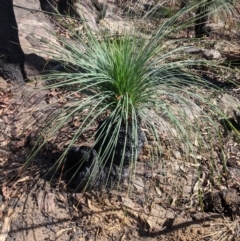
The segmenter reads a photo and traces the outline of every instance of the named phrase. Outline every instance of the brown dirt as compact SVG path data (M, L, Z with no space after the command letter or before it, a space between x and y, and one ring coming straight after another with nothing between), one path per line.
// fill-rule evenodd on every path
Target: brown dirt
M162 152L161 161L152 162L149 158L150 151L157 152L157 144L149 136L137 164L135 179L124 183L118 189L86 192L87 193L76 193L66 186L61 170L52 167L60 152L68 145L75 130L79 124L77 119L71 120L59 134L54 146L50 146L36 156L29 166L23 166L37 137L38 132L54 111L62 108L61 104L67 101L63 91L55 90L50 91L35 89L43 86L39 83L32 82L20 87L9 84L4 80L0 78L0 173L0 227L2 231L0 235L0 240L12 241L53 240L64 241L71 240L75 241L94 240L143 240L179 241L206 240L240 240L239 215L238 204L236 213L223 213L204 212L202 208L201 192L206 193L210 191L217 192L223 189L234 189L238 195L240 188L240 146L231 133L227 134L224 140L224 149L226 156L221 156L221 149L215 145L215 154L211 159L206 151L197 153L195 163L193 155L190 163L181 152L180 144L166 136L162 136ZM82 145L88 142L88 137L93 135L96 126L93 126L91 132L81 138L78 142ZM229 94L239 99L240 91L235 89L230 89ZM227 160L227 173L224 164L223 160ZM56 100L56 104L50 106Z
M130 186L126 182L117 190L107 191L107 190L87 192L85 194L75 193L67 187L60 170L55 173L55 168L51 169L54 162L59 155L56 150L62 150L70 140L74 132L74 125L64 129L64 133L59 136L61 141L55 145L55 149L44 150L41 154L36 156L30 166L20 169L28 156L36 134L46 120L48 112L61 107L56 105L42 109L40 108L59 98L64 98L64 92L49 92L45 90L38 91L32 83L16 88L1 80L1 132L0 160L2 173L1 182L1 208L0 212L2 229L6 226L10 229L6 240L141 240L210 240L211 235L216 235L223 230L228 233L229 240L235 240L238 233L238 216L234 216L235 224L231 219L232 215L223 217L224 214L208 213L202 212L199 191L207 192L213 183L215 192L224 188L233 188L239 192L239 160L240 146L228 136L225 142L229 157L229 177L224 175L222 162L217 150L214 162L219 168L213 173L214 179L210 176L211 167L207 162L207 153L202 153L197 157L203 165L203 171L199 169L197 163L185 161L177 144L173 147L168 136L162 136L163 141L161 162L150 162L150 151L157 153L157 143L151 140L151 136L147 136L148 141L144 147L136 167L136 175ZM199 170L202 175L199 180ZM79 142L83 143L84 138ZM40 110L36 111L37 106Z

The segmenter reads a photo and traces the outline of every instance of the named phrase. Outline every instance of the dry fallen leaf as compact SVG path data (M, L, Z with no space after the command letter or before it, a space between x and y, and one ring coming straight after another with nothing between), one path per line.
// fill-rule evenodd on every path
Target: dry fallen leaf
M64 203L68 202L67 201L67 198L61 193L58 192L56 195L56 199Z
M154 204L151 209L150 215L149 216L146 220L151 230L155 230L159 231L162 230L163 226L163 224L167 216L167 211L162 207L158 205Z
M58 239L64 232L72 230L72 228L64 228L66 229L62 229L57 232L55 236L55 239Z
M99 212L103 211L103 210L94 206L89 199L87 200L88 206L91 210L95 212Z
M144 189L144 183L141 177L135 177L134 181L133 179L133 184L136 189L140 192L142 192Z
M8 213L7 215L4 219L4 220L1 233L0 234L0 241L5 241L7 237L10 230L11 224L11 218L14 210L11 208L8 209Z
M39 212L44 213L50 213L54 211L55 209L55 195L52 193L41 190L36 195L37 201Z
M2 188L2 193L5 199L7 200L11 197L12 191L13 190L9 188L6 184L7 183L3 183Z
M18 183L26 182L27 181L32 180L32 177L28 176L24 176L26 177L23 177L19 179L14 183L12 187L15 188L16 187Z
M124 206L131 209L136 210L140 210L140 207L137 207L139 206L130 199L131 198L125 197L123 199L122 197L122 202L123 206Z

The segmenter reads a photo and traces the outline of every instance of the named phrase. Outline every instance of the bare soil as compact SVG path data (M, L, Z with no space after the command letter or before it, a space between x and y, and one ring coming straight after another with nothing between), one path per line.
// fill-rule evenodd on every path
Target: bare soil
M213 143L212 147L200 149L189 160L181 151L181 144L168 135L161 135L161 159L150 160L150 152L157 152L157 144L146 132L147 140L137 163L135 178L127 180L120 186L110 190L103 189L90 191L83 193L77 193L66 185L62 168L56 169L55 163L61 153L69 143L79 123L79 119L71 119L54 140L50 140L55 143L45 148L26 166L26 161L38 136L39 132L53 112L62 108L62 104L68 101L65 97L66 93L62 90L41 90L36 87L42 87L40 81L30 82L20 87L0 78L0 170L1 174L0 179L0 240L12 241L53 240L63 241L72 240L78 241L91 240L160 240L164 241L221 240L240 240L239 194L240 190L240 147L239 140L219 123L219 129L224 135L223 144ZM205 194L210 193L218 193L222 190L230 190L233 195L234 203L221 211L211 210L205 210L203 206ZM77 144L87 146L96 129L94 124L91 131L81 138ZM236 87L230 87L227 92L239 103L240 89ZM224 104L223 97L215 97L224 108L229 108ZM215 148L213 156L209 154L209 148ZM239 77L235 77L235 81L240 81ZM239 42L235 42L235 46L239 46ZM211 201L215 208L216 202ZM56 105L49 105L55 101ZM216 41L220 41L215 35Z

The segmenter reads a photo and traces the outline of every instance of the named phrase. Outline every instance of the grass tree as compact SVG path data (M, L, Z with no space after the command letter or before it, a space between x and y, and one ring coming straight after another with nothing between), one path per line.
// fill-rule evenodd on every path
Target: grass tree
M236 16L237 14L237 10L235 7L236 1L230 0L204 0L200 1L190 0L182 0L180 5L180 9L187 7L192 4L194 5L196 2L195 19L195 36L197 37L201 37L205 35L209 36L211 29L207 27L207 24L209 20L210 15L213 14L221 14L221 18L227 18L230 16Z
M224 115L218 107L204 94L199 93L198 90L206 87L209 91L213 89L217 90L214 86L191 69L192 67L214 65L214 63L200 59L195 59L187 55L185 51L188 46L168 48L165 42L168 35L174 31L186 27L177 25L177 19L186 11L180 11L167 21L149 38L144 37L139 33L133 31L114 38L106 36L97 36L86 28L85 36L74 35L74 43L58 35L59 45L51 44L49 53L55 60L60 62L65 70L50 72L43 76L47 83L46 88L68 89L69 93L69 100L53 119L46 125L46 129L41 132L45 141L38 143L29 159L33 158L43 147L62 127L71 118L76 115L81 117L81 123L78 127L70 143L55 165L59 168L64 162L64 158L77 140L92 127L94 123L99 123L94 138L89 137L89 142L91 146L86 155L93 151L97 152L98 158L91 162L88 170L91 170L87 179L95 178L106 165L109 175L114 165L118 165L118 171L122 172L125 166L131 166L132 174L144 142L149 135L158 143L160 149L161 139L161 123L168 123L167 130L173 128L174 138L184 145L186 153L194 148L194 140L198 139L203 145L211 145L211 138L206 139L200 130L200 126L187 115L186 106L189 110L198 109L198 120L211 123L212 128L218 137L218 125L216 121L209 113L215 113L215 115ZM81 170L81 164L85 161L82 157L75 162L73 176ZM151 160L159 161L159 157ZM175 41L173 45L180 46ZM89 183L84 183L84 188Z

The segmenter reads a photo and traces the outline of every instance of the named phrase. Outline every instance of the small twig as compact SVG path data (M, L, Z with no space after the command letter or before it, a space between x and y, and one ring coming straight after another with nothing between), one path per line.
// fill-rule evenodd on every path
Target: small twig
M60 177L59 178L58 183L58 187L59 187L62 179L63 173L63 172L65 165L63 165L61 169Z

